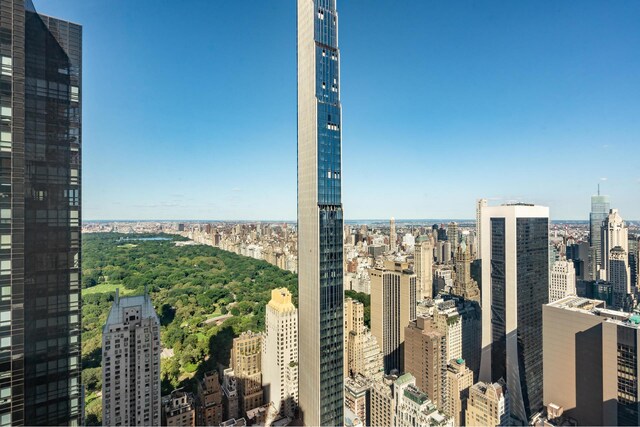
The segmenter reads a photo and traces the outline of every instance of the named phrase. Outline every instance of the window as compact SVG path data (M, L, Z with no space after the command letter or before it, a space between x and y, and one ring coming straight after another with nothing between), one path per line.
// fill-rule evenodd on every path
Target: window
M0 151L10 152L11 151L12 141L12 136L11 132L0 132Z
M0 119L3 121L10 121L10 120L12 116L12 108L10 107L3 106L1 107L0 108Z
M12 58L10 57L4 56L0 56L1 68L0 74L10 76L12 75Z
M4 260L0 261L0 275L9 275L11 272L11 260Z
M74 86L71 87L71 91L70 100L73 102L78 102L79 100L79 91L78 87Z
M0 249L10 249L11 247L11 235L1 235L0 238Z

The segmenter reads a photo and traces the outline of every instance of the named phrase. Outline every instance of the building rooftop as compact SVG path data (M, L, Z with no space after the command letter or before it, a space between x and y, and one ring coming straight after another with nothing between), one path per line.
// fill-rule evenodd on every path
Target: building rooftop
M574 296L569 296L549 304L548 306L602 317L606 322L612 322L637 329L640 329L640 315L605 308L606 304L604 301Z
M121 324L125 322L123 309L139 306L141 307L141 318L154 318L159 324L159 321L149 295L146 293L143 295L124 297L119 297L119 290L116 288L116 295L103 330L109 325Z
M427 395L416 387L412 386L408 386L404 391L404 396L416 403L420 405L424 404L426 402L430 400Z

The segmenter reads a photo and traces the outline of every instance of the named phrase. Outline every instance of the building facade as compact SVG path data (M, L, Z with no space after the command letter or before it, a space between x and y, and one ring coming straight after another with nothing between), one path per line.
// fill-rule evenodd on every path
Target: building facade
M408 263L388 261L383 268L370 269L369 274L371 281L371 329L379 344L383 353L385 373L389 373L393 370L403 371L403 351L405 327L412 321L416 319L416 276L408 267Z
M0 425L79 425L83 419L81 398L80 227L81 137L82 29L80 25L38 14L30 0L2 0L0 11L0 317Z
M102 343L102 404L103 414L102 421L104 426L159 425L161 417L160 374L160 323L148 294L137 296L120 298L117 290L116 295L103 330Z
M234 338L231 353L231 367L237 379L240 411L243 416L249 411L263 405L264 398L262 384L262 335L251 331L247 331L242 333L239 337Z
M369 412L370 389L372 381L361 375L357 375L352 378L350 377L345 379L345 407L349 409L354 415L362 421L364 425L370 425L369 422L370 417Z
M414 250L414 270L416 274L417 288L417 299L420 300L433 297L433 273L432 269L433 261L433 245L430 238L417 242Z
M628 253L621 246L616 246L610 250L608 260L608 278L612 286L613 294L613 308L626 311L631 311L634 305L633 300L629 266L628 259Z
M291 294L286 288L272 289L272 297L266 308L264 343L262 351L262 360L263 382L265 393L265 401L273 404L279 414L292 418L298 403L298 312L292 302Z
M454 423L452 418L445 415L438 408L423 391L416 387L415 378L409 374L404 374L394 383L394 398L396 405L393 425L397 427L425 427L432 426L453 427Z
M532 414L542 410L542 304L548 303L549 291L549 210L545 207L521 204L485 207L482 211L482 306L482 348L480 380L489 383L505 378L510 398L511 419L516 423L527 423Z
M505 382L503 380L493 383L479 382L470 387L465 420L467 426L508 426L513 425L509 416L510 411L508 395Z
M181 390L175 390L168 396L164 396L162 399L162 425L172 427L196 427L196 415L195 400L192 394Z
M481 232L481 217L482 209L488 206L488 203L487 199L478 199L476 203L476 234L477 238L476 249L476 258L481 260L482 256L481 247L482 249L481 241L482 237Z
M474 374L465 364L464 358L450 360L446 372L446 384L447 396L443 410L445 414L453 418L454 423L457 427L465 425L465 419L469 390L473 384Z
M217 371L205 372L203 379L198 382L198 400L197 425L202 426L219 426L224 419L223 402L223 396L218 373Z
M603 301L573 296L543 306L544 332L544 380L544 405L552 404L564 408L564 415L575 419L579 425L640 425L640 391L638 386L640 321L639 315L606 309Z
M617 209L610 209L609 213L605 218L602 224L601 235L601 244L602 262L600 265L599 278L603 280L609 280L608 270L611 251L616 247L620 247L628 254L628 229L626 223L624 222Z
M550 274L549 295L549 303L563 298L570 295L576 295L576 274L573 261L561 260L553 263Z
M223 379L222 386L223 398L224 420L234 420L240 418L240 407L238 389L238 383L232 368L226 368L223 373Z
M300 412L306 425L341 425L343 421L343 215L341 199L341 113L339 72L338 19L335 0L297 0L298 116L298 243L299 309L304 315L299 318L299 394Z
M447 362L447 347L446 336L438 330L432 319L423 317L418 317L415 322L411 322L405 329L405 336L404 371L414 376L414 382L420 390L426 392L437 406L443 407L445 392L445 380L443 376Z

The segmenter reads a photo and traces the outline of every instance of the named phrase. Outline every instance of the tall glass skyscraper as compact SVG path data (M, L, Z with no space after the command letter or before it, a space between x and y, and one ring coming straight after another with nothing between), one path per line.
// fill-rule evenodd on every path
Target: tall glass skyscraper
M81 47L82 29L79 25L38 14L29 0L0 0L0 163L0 425L77 425L81 423L80 362L80 223Z
M542 365L542 305L548 303L549 275L549 240L548 236L549 220L549 211L546 207L519 204L483 208L481 212L482 249L482 350L480 380L486 382L495 382L501 379L506 380L509 394L512 421L513 425L526 425L531 415L543 408Z
M341 113L339 76L338 23L335 0L297 0L298 105L298 250L299 298L299 405L305 425L343 425L343 214L341 200Z
M596 258L592 260L592 267L589 271L597 271L597 269L603 268L603 258L601 238L601 230L603 221L607 218L610 208L609 196L604 195L600 195L600 190L598 185L598 195L591 195L591 210L589 219L590 221L590 239L589 243ZM598 277L593 277L590 279L594 280Z

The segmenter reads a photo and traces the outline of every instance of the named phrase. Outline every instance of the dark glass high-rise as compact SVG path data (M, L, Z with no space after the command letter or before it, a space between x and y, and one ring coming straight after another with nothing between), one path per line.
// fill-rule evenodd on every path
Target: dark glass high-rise
M82 421L80 346L80 282L81 76L81 51L82 29L79 25L38 14L30 0L1 0L0 7L0 95L1 167L0 180L0 264L0 425L79 425Z

